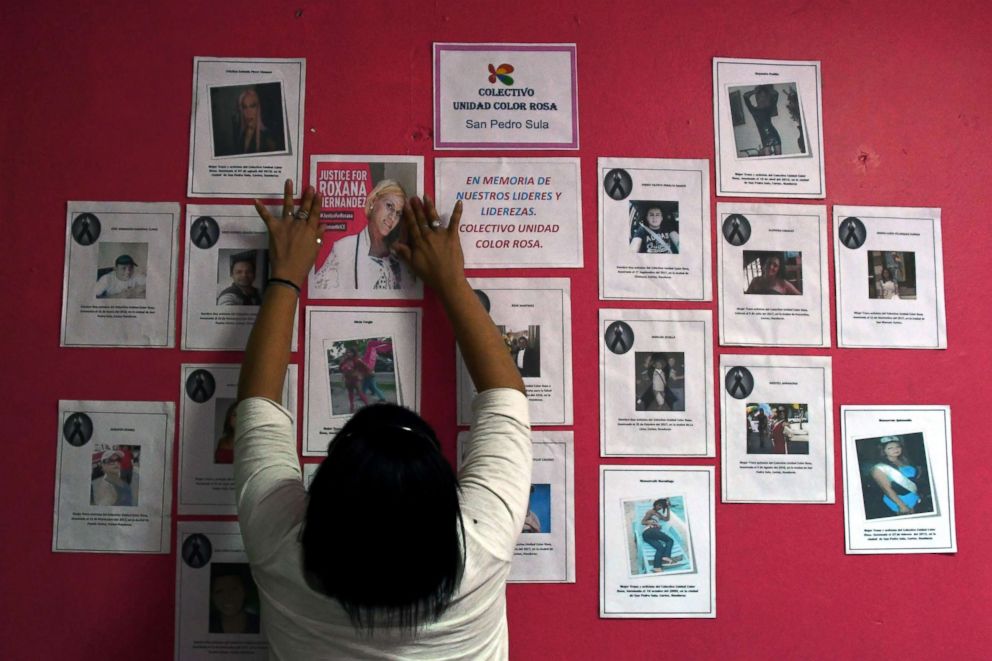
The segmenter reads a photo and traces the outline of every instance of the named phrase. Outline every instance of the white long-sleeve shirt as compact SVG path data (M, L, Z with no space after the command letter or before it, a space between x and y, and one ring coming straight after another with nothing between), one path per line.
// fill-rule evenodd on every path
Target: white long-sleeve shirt
M261 624L274 659L504 659L508 657L508 634L505 611L505 586L516 541L528 508L532 455L527 401L523 394L510 388L481 392L474 401L472 433L459 474L461 511L465 528L465 566L459 589L441 619L425 628L414 641L386 628L377 628L372 638L357 632L336 600L311 589L304 580L299 536L307 502L291 424L291 413L272 401L258 397L239 403L234 467L240 524L246 550L261 597Z

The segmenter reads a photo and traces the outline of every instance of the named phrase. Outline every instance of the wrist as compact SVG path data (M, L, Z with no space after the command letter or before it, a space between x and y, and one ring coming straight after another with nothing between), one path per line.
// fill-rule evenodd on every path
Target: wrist
M274 269L270 271L269 280L282 280L287 281L293 284L298 288L301 289L306 280L306 273L302 277L297 273L290 272L285 269Z
M276 290L282 290L294 293L297 297L301 297L301 288L293 281L285 278L275 277L270 277L267 282L268 287L267 291Z
M464 275L460 273L456 276L441 279L433 287L438 296L446 306L451 304L467 294L474 296L472 289Z

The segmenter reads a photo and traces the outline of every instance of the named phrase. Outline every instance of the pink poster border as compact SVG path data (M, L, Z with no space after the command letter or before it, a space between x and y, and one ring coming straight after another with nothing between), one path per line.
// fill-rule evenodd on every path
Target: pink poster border
M575 150L579 149L578 124L577 71L577 50L575 44L474 44L434 43L434 149L485 149L489 148L502 149L552 149ZM567 52L570 58L572 112L571 121L572 133L570 142L476 142L446 141L441 139L440 102L440 54L445 51L472 51L477 52L490 50L525 52Z

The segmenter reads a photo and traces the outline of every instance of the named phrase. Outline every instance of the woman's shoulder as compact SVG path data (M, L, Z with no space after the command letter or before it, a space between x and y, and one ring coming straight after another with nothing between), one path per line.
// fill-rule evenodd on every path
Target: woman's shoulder
M765 280L763 276L757 276L752 279L747 288L746 293L753 294L760 294L764 293L765 287Z
M349 235L336 240L332 246L330 253L327 259L317 270L318 276L325 277L325 274L331 271L335 271L343 265L347 266L353 259L357 239L357 235Z
M352 247L358 239L360 232L342 237L334 242L331 251L335 254L339 254L347 249Z

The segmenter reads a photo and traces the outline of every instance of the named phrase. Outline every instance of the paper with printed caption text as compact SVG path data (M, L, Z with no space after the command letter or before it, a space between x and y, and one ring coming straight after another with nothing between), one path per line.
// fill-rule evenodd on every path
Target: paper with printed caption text
M712 333L712 313L705 310L659 310L601 309L599 315L600 371L600 421L601 455L606 456L714 456L715 448Z
M269 658L268 645L261 631L262 621L258 588L252 577L238 523L214 521L181 521L177 527L175 660L210 660L220 656L226 659L260 660ZM226 630L221 612L216 604L221 599L226 610L234 610L240 601L240 610L231 619L242 620L236 631Z
M575 583L575 569L573 431L534 431L532 435L533 461L529 507L523 530L517 542L508 582L527 583ZM461 469L471 432L460 432L458 436L458 462Z
M436 190L438 209L447 224L450 212L459 199L463 204L460 228L466 268L526 268L583 267L579 158L442 158L435 161Z
M717 207L720 340L721 345L830 347L826 206L811 205L719 203Z
M714 128L716 141L716 192L717 196L753 197L825 198L820 62L816 61L786 61L722 58L713 59Z
M326 453L327 445L355 411L366 405L361 396L370 404L380 401L376 388L385 401L405 406L419 412L422 344L421 327L422 310L414 308L309 307L306 312L306 346L303 456L320 456ZM340 368L346 352L353 348L360 354L355 358L364 358L370 343L384 348L378 350L374 368L374 384L354 380L349 390L346 374Z
M106 202L70 202L67 211L61 330L61 347L129 347L172 348L174 343L179 205L174 203Z
M194 57L187 196L192 197L261 198L282 198L284 182L290 178L294 183L294 197L300 197L302 187L306 59Z
M579 149L576 44L541 44L433 43L434 81L434 149Z
M573 420L570 280L555 278L472 278L468 281L480 298L503 337L523 379L526 388L532 425L571 425ZM458 396L458 425L470 425L472 420L471 404L476 392L460 352L456 350L456 384ZM526 341L526 347L521 354L521 337Z
M600 260L599 297L608 300L710 300L712 295L710 280L710 223L709 160L599 158L597 184L599 208Z
M841 442L843 463L845 530L845 551L849 554L928 553L955 553L957 549L951 437L950 407L945 405L902 406L850 405L841 407ZM898 457L889 457L897 447Z
M715 560L716 552L714 515L715 507L715 483L713 467L667 467L626 465L622 466L600 466L600 618L716 618ZM662 501L656 515L648 515L658 501ZM657 559L656 554L666 550L670 554Z
M828 504L834 502L832 383L832 363L830 357L812 356L770 356L721 354L718 384L721 394L722 488L723 502L751 502Z
M59 401L54 514L52 550L57 552L130 553L170 553L174 404L170 402L128 402L68 401Z
M211 205L190 205L186 206L186 243L182 321L182 348L186 350L244 350L266 289L270 268L267 229L253 206ZM250 263L254 278L243 294L231 293L241 283L234 281ZM298 315L294 315L291 351L297 351ZM270 206L269 212L277 217L281 210Z
M834 248L837 307L838 346L853 348L894 348L947 349L940 209L834 206Z
M237 506L234 488L233 446L226 453L221 447L223 440L225 445L233 444L233 433L229 433L227 419L237 401L237 388L241 365L201 364L184 364L181 369L180 402L180 446L178 504L178 514L221 515L237 515ZM296 426L298 365L289 364L281 402L293 416L292 435L294 446L296 442Z

